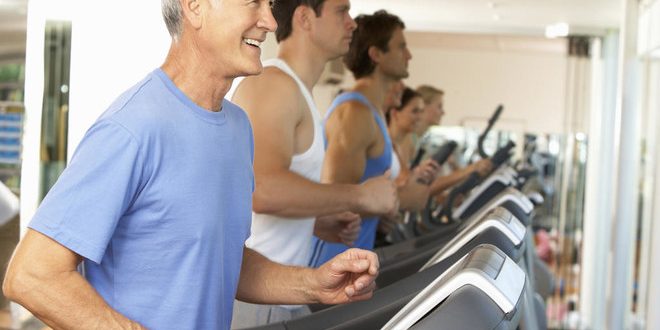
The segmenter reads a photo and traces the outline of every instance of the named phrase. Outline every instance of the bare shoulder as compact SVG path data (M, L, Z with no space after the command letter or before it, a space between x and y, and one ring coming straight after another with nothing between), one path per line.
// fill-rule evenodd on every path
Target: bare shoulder
M278 68L276 67L265 67L261 74L247 77L244 79L239 88L262 87L267 86L277 90L292 88L297 90L297 85L293 78Z
M364 145L371 145L375 140L374 136L378 129L375 122L371 109L363 103L356 101L348 101L341 104L333 111L326 124L326 130L329 137L333 135L344 139L348 139L350 143L356 143Z
M240 106L249 113L261 112L265 111L272 112L274 111L281 112L299 111L300 99L304 100L295 80L287 74L276 68L272 67L266 67L261 75L246 77L236 89L232 101Z
M338 106L337 107L329 118L328 122L331 122L335 125L340 125L344 129L352 128L353 129L368 130L373 127L375 123L372 111L368 106L361 102L352 100L343 103Z

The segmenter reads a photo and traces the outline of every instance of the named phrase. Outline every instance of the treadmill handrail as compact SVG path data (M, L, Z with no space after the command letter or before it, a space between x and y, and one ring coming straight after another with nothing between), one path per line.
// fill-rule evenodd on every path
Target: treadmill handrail
M494 113L489 120L487 126L483 132L478 139L478 151L479 155L483 158L488 158L489 156L485 151L483 147L484 142L488 134L492 128L494 124L498 119L500 115L503 110L503 104L499 104Z
M445 217L450 220L455 220L453 217L453 204L458 195L463 194L480 184L482 179L480 175L475 171L470 174L470 176L459 185L450 191L447 201L442 208L440 215ZM510 152L516 144L510 141L505 146L499 149L491 159L493 164L493 168L497 169L507 160L512 156Z
M454 151L457 147L457 143L454 141L448 141L440 147L436 153L432 156L433 161L434 160L440 165L444 164Z
M445 203L442 208L440 215L441 217L444 216L451 220L455 220L452 218L453 210L453 205L456 199L459 195L464 194L468 191L477 186L480 181L480 177L477 171L470 173L467 179L462 182L461 184L451 190L447 199Z
M410 168L413 169L418 166L422 159L426 151L423 147L420 147L417 152L417 153L412 162Z
M495 184L500 184L507 187L512 185L515 183L513 178L508 175L505 168L499 168L494 172L492 173L477 186L468 193L462 203L457 207L452 209L452 217L455 219L461 219L468 208L470 208L481 196L489 187Z
M512 155L511 150L515 147L515 143L512 141L508 141L506 145L500 148L495 152L491 158L490 158L494 168L498 167L508 160Z
M472 215L467 219L475 218L479 218L483 216L488 213L495 207L501 206L508 201L510 201L521 207L524 212L528 214L532 212L534 206L529 199L521 192L517 189L512 187L506 187L502 192L498 193L495 197L488 201L484 204Z
M451 155L457 146L456 142L450 140L441 146L431 157L438 165L444 164ZM414 169L419 163L421 161L421 157L425 151L424 149L420 149L415 159L411 165L410 170ZM426 181L422 178L418 178L417 181L418 183L426 185L430 185L433 181Z

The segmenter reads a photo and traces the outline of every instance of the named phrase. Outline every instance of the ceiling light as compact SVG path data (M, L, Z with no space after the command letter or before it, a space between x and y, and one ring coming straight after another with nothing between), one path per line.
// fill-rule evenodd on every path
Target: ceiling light
M566 37L569 33L569 24L564 22L558 22L560 23L550 24L552 25L547 25L545 29L545 36L548 38Z

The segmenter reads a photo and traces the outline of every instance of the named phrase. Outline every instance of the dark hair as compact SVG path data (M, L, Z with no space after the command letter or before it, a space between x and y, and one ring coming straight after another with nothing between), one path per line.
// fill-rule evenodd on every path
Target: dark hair
M343 60L347 67L353 74L355 79L359 79L372 73L375 68L375 64L370 57L368 53L370 47L374 46L384 52L389 51L388 44L396 28L404 29L405 25L401 19L397 16L390 14L384 10L380 10L371 15L360 15L355 18L357 27L353 34L353 36L348 53L344 56Z
M278 43L290 36L292 32L292 20L295 10L300 6L306 6L313 9L317 17L321 15L323 4L326 0L275 0L272 7L272 13L278 25L278 26L275 32L276 39Z
M399 107L392 107L385 112L385 115L387 123L389 124L390 120L390 112L393 111L402 111L405 106L414 98L417 97L421 97L421 95L417 92L409 87L405 87L402 93L401 100Z

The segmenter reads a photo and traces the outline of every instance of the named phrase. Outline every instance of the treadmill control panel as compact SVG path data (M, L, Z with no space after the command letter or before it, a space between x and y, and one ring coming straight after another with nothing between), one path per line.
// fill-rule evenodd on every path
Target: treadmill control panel
M514 312L525 286L525 273L518 265L495 246L487 244L483 244L476 247L441 275L417 295L392 318L382 329L387 330L409 329L432 310L447 300L452 293L465 286L471 286L479 290L489 297L491 301L499 307L503 313L508 314Z
M524 240L527 230L519 221L515 220L509 211L501 207L497 207L482 218L469 222L457 235L434 255L429 260L419 271L427 269L457 252L469 243L481 233L491 228L494 228L502 233L511 241L514 246L520 246Z

